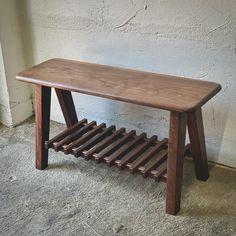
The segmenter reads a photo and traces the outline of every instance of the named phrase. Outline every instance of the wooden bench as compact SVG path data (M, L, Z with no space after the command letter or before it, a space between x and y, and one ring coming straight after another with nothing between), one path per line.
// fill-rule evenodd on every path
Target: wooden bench
M186 126L188 127L192 155L197 179L206 181L209 176L204 136L201 106L221 90L221 86L216 83L204 81L146 72L76 61L60 59L51 59L18 74L16 79L35 84L35 106L36 128L36 168L42 170L48 166L48 149L52 148L58 151L94 160L130 170L133 173L139 173L146 177L151 177L158 181L167 181L166 213L176 215L180 208L181 190L183 170L184 153L189 147L185 146ZM89 122L85 119L78 121L72 97L71 91L152 107L170 111L169 137L160 141L155 135L148 138L144 132L138 136L134 130L128 132L123 128L116 130L115 126L106 127L104 123L97 125L95 121ZM68 128L57 136L49 140L49 131L51 88L55 88L56 93Z

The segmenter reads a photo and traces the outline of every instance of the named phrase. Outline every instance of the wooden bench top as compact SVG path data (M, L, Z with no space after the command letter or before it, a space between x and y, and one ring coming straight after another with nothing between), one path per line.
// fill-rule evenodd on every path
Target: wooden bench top
M211 82L166 75L115 67L84 62L61 59L51 59L22 72L17 75L17 79L23 81L46 86L78 92L127 102L137 104L173 111L183 112L192 110L202 105L220 91L221 87L219 84Z

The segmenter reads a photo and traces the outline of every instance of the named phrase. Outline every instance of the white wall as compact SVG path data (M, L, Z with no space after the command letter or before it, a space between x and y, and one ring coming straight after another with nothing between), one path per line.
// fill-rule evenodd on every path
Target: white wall
M32 99L32 88L28 85L24 83L16 81L15 76L17 72L24 70L27 66L23 48L22 46L23 44L22 40L20 19L18 16L18 12L17 1L13 0L0 0L0 43L1 47L0 54L0 122L1 122L8 126L12 126L16 125L20 123L33 114Z
M104 0L58 0L44 1L22 0L20 9L26 24L25 31L31 33L27 40L31 50L28 56L36 64L49 58L58 57L89 61L97 63L114 65L188 77L219 82L223 88L222 92L209 102L203 109L205 125L206 140L209 159L217 162L236 167L236 81L236 0L220 0L145 0ZM119 127L124 125L129 129L135 129L139 131L147 131L149 135L157 133L162 137L167 136L168 118L168 113L158 110L82 95L74 95L77 110L80 118L86 117L100 121L105 121L109 124L115 124ZM60 122L64 122L54 94L53 103L52 119Z
M5 70L3 60L2 54L1 43L0 44L0 122L8 126L11 126L12 122L12 119L10 109L9 97L8 90L6 82Z

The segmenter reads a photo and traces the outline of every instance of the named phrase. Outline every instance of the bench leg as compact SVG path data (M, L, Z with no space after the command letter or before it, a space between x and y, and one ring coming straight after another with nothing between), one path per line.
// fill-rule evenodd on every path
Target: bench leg
M188 114L188 129L191 147L191 150L193 157L195 168L196 177L199 181L200 180L206 181L209 177L209 173L207 160L206 149L205 144L204 131L201 108L200 108Z
M71 127L73 125L78 122L78 120L74 104L71 92L66 90L56 89L55 89L60 105L67 127Z
M166 213L176 215L180 208L181 192L182 183L183 169L184 152L185 144L186 129L187 115L186 113L170 112L170 120L169 137L168 150L167 173L167 185L166 208Z
M43 86L37 85L36 84L35 91L35 134L36 156L36 160L35 162L36 168L41 170L45 169L48 165L48 151L44 146L45 140L46 142L49 138L49 133L50 115L51 93L51 89L52 88Z

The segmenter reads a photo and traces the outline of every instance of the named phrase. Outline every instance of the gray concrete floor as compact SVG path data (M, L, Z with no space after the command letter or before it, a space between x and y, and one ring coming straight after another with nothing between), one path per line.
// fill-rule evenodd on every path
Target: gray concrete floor
M165 214L165 191L166 185L162 183L156 183L152 180L148 180L136 175L132 175L126 171L121 172L115 168L109 168L103 164L99 165L92 161L86 161L81 158L77 159L72 156L68 156L50 151L49 166L44 172L34 169L34 123L32 119L19 126L11 129L1 126L0 131L0 235L134 235L138 236L149 235L236 235L236 170L210 165L210 179L206 182L197 181L194 176L193 164L191 160L186 159L184 169L184 178L182 196L182 208L178 216L172 216ZM52 135L62 130L64 125L51 122Z

